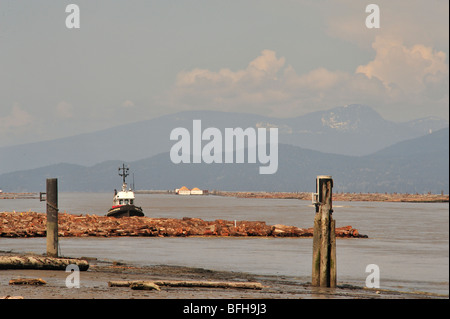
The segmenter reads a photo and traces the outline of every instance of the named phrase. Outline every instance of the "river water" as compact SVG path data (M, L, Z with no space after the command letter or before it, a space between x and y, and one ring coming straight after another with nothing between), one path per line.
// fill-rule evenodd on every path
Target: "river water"
M338 284L366 285L366 265L376 264L380 271L380 288L407 291L423 291L449 295L449 203L336 202L332 203L337 227L350 225L367 235L369 239L337 239L337 274ZM60 255L75 257L95 257L105 260L116 260L138 265L150 265L165 264L290 277L301 282L311 281L312 238L158 238L146 237L88 238L60 238ZM283 224L306 228L313 227L314 208L309 201L286 199L252 199L212 196L183 196L160 194L139 194L136 199L147 217L168 217L172 218L193 217L209 220L221 219L232 220L253 220L264 221L268 224ZM112 194L100 193L59 193L59 211L74 214L92 214L105 215L112 202ZM18 239L0 238L0 250L11 250L15 252L27 252L44 253L46 249L45 238L28 238ZM0 211L32 211L45 212L45 203L35 199L0 200Z

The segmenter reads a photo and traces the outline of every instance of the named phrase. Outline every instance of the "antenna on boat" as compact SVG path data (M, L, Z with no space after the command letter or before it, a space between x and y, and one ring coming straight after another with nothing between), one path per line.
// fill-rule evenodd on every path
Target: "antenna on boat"
M124 163L121 169L121 167L118 168L119 172L118 174L123 177L123 182L125 185L126 181L125 182L126 177L130 174L128 172L129 168L125 167ZM120 173L120 172L122 169L123 173Z

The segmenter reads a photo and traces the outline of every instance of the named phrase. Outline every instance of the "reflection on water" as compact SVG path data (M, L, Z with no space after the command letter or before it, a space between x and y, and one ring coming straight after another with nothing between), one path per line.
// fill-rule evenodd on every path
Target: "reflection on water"
M380 288L404 290L416 290L448 294L449 260L449 204L361 202L334 202L334 211L337 227L349 225L368 235L369 239L337 239L338 284L347 283L364 287L366 276L365 269L368 264L377 264L380 269ZM60 243L62 255L79 257L88 256L111 260L119 260L140 264L161 264L182 265L220 270L227 270L296 277L303 282L310 281L311 267L312 240L303 238L132 238L61 238ZM245 199L208 196L138 195L137 199L142 207L146 216L179 218L186 217L195 217L207 220L223 219L232 220L260 220L270 224L284 224L307 228L313 226L314 210L309 201L264 199ZM59 211L77 214L92 214L105 215L112 201L112 194L59 193ZM1 239L0 241L0 250L29 251L41 253L45 252L45 238L23 239ZM0 200L0 211L45 211L45 204L35 200Z

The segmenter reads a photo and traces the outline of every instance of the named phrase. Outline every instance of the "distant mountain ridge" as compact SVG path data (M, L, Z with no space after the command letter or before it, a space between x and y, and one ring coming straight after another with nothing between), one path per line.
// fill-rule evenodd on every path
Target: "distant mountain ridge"
M279 164L277 173L272 175L258 175L259 164L172 164L168 153L159 154L149 158L132 162L128 162L131 172L135 174L135 182L138 189L173 189L183 186L235 191L312 191L315 186L315 176L323 174L333 175L335 192L368 192L431 193L449 192L449 129L442 129L429 135L401 142L367 156L351 156L325 153L284 144L279 144ZM35 169L0 175L0 183L4 191L43 191L45 187L45 179L52 177L59 178L59 187L61 191L109 192L121 186L121 180L117 173L117 169L123 161L107 161L90 167L64 163Z
M400 141L421 136L448 126L448 122L434 118L420 119L404 123L395 123L384 119L370 107L362 105L349 105L311 113L293 118L271 118L253 114L210 111L187 111L90 133L43 142L3 147L0 148L0 174L10 172L36 168L61 163L68 163L89 166L109 160L122 160L130 162L151 157L158 154L169 152L174 142L169 139L170 133L174 128L183 127L191 130L193 119L202 119L202 128L215 127L219 129L241 127L279 127L279 143L292 145L327 153L362 156L370 154Z

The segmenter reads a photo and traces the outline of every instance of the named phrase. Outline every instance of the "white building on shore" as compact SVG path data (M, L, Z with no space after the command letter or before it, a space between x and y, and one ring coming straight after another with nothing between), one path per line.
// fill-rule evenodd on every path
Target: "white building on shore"
M192 189L191 190L191 195L203 195L203 191L196 187Z
M208 190L202 190L196 187L195 187L192 189L191 190L184 186L178 189L175 189L175 194L182 195L206 195L208 194Z
M177 194L182 195L190 195L191 193L191 191L186 187L184 186L179 189L178 190Z

